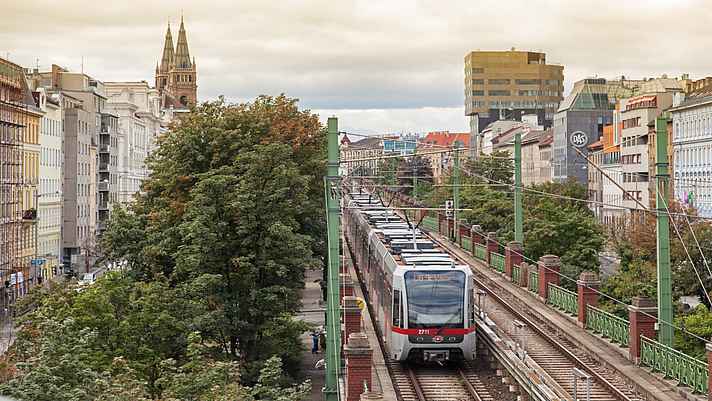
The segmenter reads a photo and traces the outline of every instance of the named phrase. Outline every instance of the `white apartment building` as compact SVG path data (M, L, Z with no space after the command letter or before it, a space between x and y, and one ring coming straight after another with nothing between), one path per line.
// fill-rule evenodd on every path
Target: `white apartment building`
M61 254L62 210L62 175L63 159L62 144L63 140L62 125L61 94L48 95L44 88L38 88L38 105L46 113L40 120L39 142L40 146L39 173L39 185L37 197L38 213L37 254L42 265L37 266L38 276L48 279L60 273L58 268Z
M674 94L683 91L677 80L665 78L657 78L644 82L641 94L620 101L621 138L622 185L629 195L624 195L623 206L633 208L640 208L635 199L647 207L651 198L655 199L653 192L655 185L651 185L649 147L649 125L667 109L671 106Z
M161 125L162 119L162 112L160 108L160 94L158 90L149 86L145 81L139 82L106 82L107 107L114 109L118 115L119 125L117 138L118 162L118 201L123 202L129 202L133 200L133 195L140 190L140 184L148 177L148 172L145 162L146 157L154 149L156 137L166 131Z
M699 216L712 217L712 84L676 97L672 112L674 161L675 167L672 188L677 199L687 206L693 206Z

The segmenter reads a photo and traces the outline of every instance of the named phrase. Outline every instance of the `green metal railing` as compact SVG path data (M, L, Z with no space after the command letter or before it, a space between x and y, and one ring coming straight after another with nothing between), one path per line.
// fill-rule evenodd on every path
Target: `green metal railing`
M547 303L564 311L573 316L577 316L578 312L578 298L577 294L550 282L548 285L548 296Z
M532 293L538 294L538 272L534 270L531 270L530 273L529 287L529 291L534 292Z
M653 372L659 372L663 373L665 379L673 379L678 381L678 386L687 386L692 388L692 392L698 394L707 394L709 381L708 376L708 368L707 364L672 348L666 346L656 341L641 335L641 360L640 365L645 365L650 366Z
M505 273L506 269L506 257L498 253L496 253L492 252L490 256L490 267L496 271L500 272L501 273Z
M486 257L487 253L485 245L475 243L474 246L474 252L473 256L478 259L484 261L486 261Z
M612 343L619 343L619 347L626 348L630 346L630 323L626 320L588 304L587 307L587 318L586 329L594 330L592 333L601 334L602 338L610 338Z
M519 265L515 264L513 265L512 282L518 285L520 281L521 269L521 268Z
M435 230L437 230L438 229L437 224L437 218L425 217L424 216L422 223L425 227Z
M464 236L462 236L461 239L461 248L469 252L471 248L471 238Z

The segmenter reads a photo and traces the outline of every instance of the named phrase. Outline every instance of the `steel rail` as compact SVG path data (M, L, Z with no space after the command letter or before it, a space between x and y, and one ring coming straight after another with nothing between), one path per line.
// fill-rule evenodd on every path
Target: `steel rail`
M609 389L618 399L626 401L631 401L631 399L601 375L597 372L587 366L584 362L533 322L526 316L511 305L476 277L474 277L476 284L482 289L486 291L489 297L492 297L508 310L522 321L528 325L528 329L532 329L538 333L543 339L547 341L555 347L581 369L592 375L597 381ZM451 252L456 254L464 251L460 249L455 249L455 246L448 242L442 241L433 237L434 241L435 240ZM472 266L473 272L477 272ZM508 292L506 289L502 288L503 291Z

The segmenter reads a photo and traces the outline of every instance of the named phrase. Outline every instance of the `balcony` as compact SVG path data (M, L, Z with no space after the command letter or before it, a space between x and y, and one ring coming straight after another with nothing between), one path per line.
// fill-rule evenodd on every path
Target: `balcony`
M105 153L109 153L110 151L110 145L106 144L101 144L100 147L100 152Z
M99 192L100 191L108 191L109 189L109 183L104 182L100 182L97 184Z
M22 217L22 220L23 226L27 226L36 224L37 220L37 211L34 209L24 210Z
M99 167L99 171L108 171L109 169L109 168L108 164L100 164Z
M99 210L108 210L108 201L104 200L100 200L99 202L98 200L98 206Z

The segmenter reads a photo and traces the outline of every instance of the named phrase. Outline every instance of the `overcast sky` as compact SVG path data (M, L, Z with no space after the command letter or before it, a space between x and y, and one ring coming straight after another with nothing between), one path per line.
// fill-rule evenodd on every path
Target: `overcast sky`
M207 0L199 1L171 0L0 0L0 55L24 66L48 70L53 62L77 72L82 71L102 81L147 81L153 85L156 63L160 60L169 16L173 36L176 41L183 9L191 56L196 58L199 100L213 100L223 93L232 102L252 101L258 94L285 95L301 99L299 105L320 114L323 121L330 115L338 116L340 130L362 133L423 132L438 130L468 132L468 121L464 114L464 56L474 50L541 50L547 54L547 61L563 64L567 94L575 81L590 76L611 78L623 75L632 78L690 75L695 80L712 74L712 1L608 0L493 1L459 0L407 1L379 0L368 1L310 0L288 1Z

